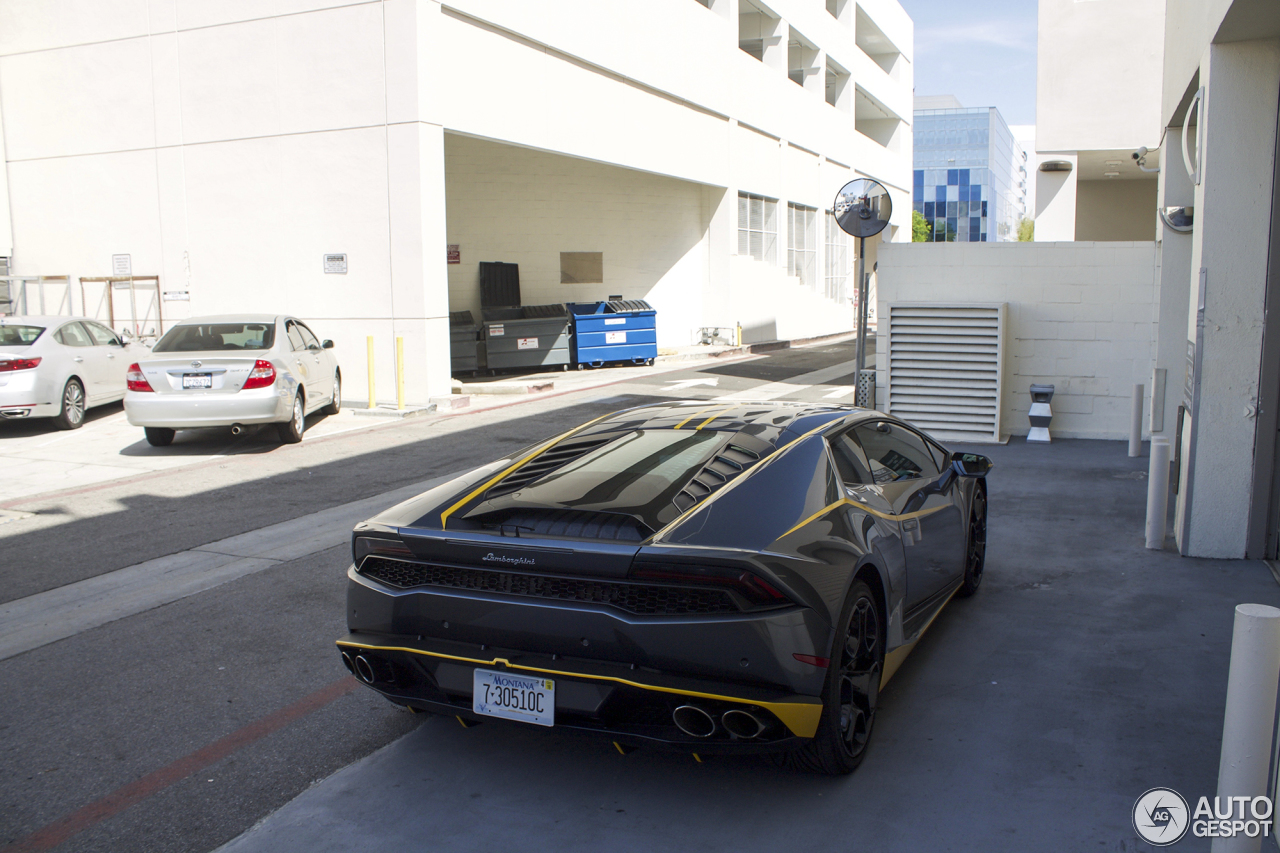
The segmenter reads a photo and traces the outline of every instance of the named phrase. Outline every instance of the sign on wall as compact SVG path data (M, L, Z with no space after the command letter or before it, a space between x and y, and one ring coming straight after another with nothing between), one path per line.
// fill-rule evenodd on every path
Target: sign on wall
M112 276L132 276L131 259L131 254L117 254L112 256Z
M163 291L163 297L164 301L190 301L189 291L184 290L180 291Z
M460 264L460 244L447 244L447 264Z
M348 270L347 265L347 255L344 253L340 254L326 254L323 256L324 260L324 274L347 274Z

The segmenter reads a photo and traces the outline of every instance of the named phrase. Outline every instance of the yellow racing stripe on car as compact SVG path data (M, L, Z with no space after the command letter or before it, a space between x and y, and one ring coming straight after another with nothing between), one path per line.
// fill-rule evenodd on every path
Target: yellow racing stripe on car
M340 647L382 651L397 651L485 666L501 665L509 669L540 673L553 676L612 682L651 691L757 706L768 710L780 719L792 733L800 737L810 738L815 735L822 710L821 701L815 697L809 701L779 702L760 701L722 695L647 684L617 677L556 670L513 664L503 657L486 660L429 651L410 647L364 644L340 640L336 643Z
M780 539L805 526L831 511L845 505L857 506L860 510L883 519L901 521L925 517L946 508L945 505L898 515L882 512L871 508L860 502L850 498L843 498L827 506L795 525L779 537Z
M441 530L445 529L447 522L447 518L459 509L515 471L567 438L596 423L617 414L617 412L612 412L587 422L554 438L530 454L504 470L487 481L441 513Z
M717 404L713 403L698 410L682 421L676 424L673 429L680 429L699 416L717 407Z

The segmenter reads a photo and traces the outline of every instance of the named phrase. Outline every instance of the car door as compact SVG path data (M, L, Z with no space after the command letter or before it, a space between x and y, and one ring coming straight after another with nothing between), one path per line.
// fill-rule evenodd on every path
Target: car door
M864 423L855 427L854 432L866 456L872 478L892 507L901 528L907 567L907 612L929 602L963 574L964 531L954 476L943 471L925 439L901 423L884 420Z
M285 323L286 336L292 351L287 357L292 364L295 375L305 390L307 409L312 408L317 400L315 396L315 381L316 366L314 360L308 350L298 322L289 318Z
M78 376L83 387L87 405L94 403L100 396L99 385L106 370L104 354L96 351L89 334L79 322L73 321L64 324L55 331L53 337L54 341L72 349L69 355L71 374ZM56 391L61 392L61 386Z
M126 358L122 341L111 329L93 321L81 321L81 326L89 333L93 346L95 360L101 368L100 375L94 381L97 387L93 393L103 399L122 397L126 388L126 375L130 361Z
M319 340L309 328L302 321L297 321L295 325L299 330L309 353L313 360L311 367L314 387L308 389L309 396L317 403L323 400L327 400L332 394L332 378L334 371L331 355L323 349Z

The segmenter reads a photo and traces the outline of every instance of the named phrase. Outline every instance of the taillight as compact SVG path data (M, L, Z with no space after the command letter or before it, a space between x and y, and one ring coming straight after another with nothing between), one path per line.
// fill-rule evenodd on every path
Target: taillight
M276 378L276 372L271 362L261 359L257 359L241 390L248 390L271 386Z
M788 597L766 580L750 571L734 567L685 564L634 565L629 575L635 579L661 581L692 585L722 587L737 593L754 606L776 606L790 603Z
M154 390L142 372L138 363L130 364L126 377L128 390L138 392L152 392Z
M354 537L353 546L353 562L358 566L365 557L371 554L379 556L396 557L412 557L413 553L403 542L393 539L376 538L365 536Z
M26 359L20 358L0 361L0 372L6 372L36 368L41 362L41 358L37 357L35 358Z

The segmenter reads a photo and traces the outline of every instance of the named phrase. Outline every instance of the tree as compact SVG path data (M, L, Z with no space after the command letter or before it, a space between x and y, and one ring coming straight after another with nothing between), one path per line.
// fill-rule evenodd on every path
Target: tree
M1024 217L1020 219L1017 228L1017 238L1019 242L1029 242L1034 241L1034 220Z
M925 218L921 212L913 210L912 221L912 238L913 242L926 242L930 240L932 228L930 222Z

